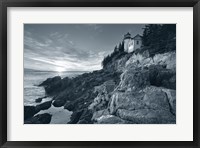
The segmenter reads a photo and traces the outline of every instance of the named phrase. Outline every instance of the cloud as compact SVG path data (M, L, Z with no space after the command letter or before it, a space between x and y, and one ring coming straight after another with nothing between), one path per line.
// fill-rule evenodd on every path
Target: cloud
M95 31L97 33L101 33L103 31L103 27L99 24L83 24L79 25L79 24L74 26L76 27L74 28L82 30L83 29L90 30L91 31Z
M24 31L24 35L27 36L31 36L32 34L32 33L28 31Z
M97 24L87 24L90 28L100 33L100 32L104 31L101 29L103 29L101 25Z
M90 58L86 60L81 60L78 58L72 58L66 55L61 58L56 57L49 59L50 58L39 57L35 57L29 58L32 60L36 62L38 62L42 64L40 65L46 64L50 65L55 68L54 71L56 68L57 66L69 71L89 71L96 70L101 68L101 65L99 63L101 60L101 58L97 57Z
M52 33L48 36L43 36L45 37L40 36L40 41L35 35L34 37L31 33L25 34L24 41L24 45L25 49L24 50L25 63L26 68L43 69L54 70L59 69L55 67L58 67L63 68L63 69L71 71L90 71L94 70L101 69L101 62L104 56L105 52L95 52L91 50L88 51L78 48L72 40L69 40L69 34L60 34L57 32L53 32L55 33Z
M49 36L52 38L57 38L57 39L62 37L62 34L61 34L57 32L53 32L52 34L51 32Z
M81 71L82 70L95 70L101 68L101 62L106 55L111 53L116 45L123 39L123 35L128 31L133 32L133 34L141 33L143 25L127 24L65 24L25 24L24 27L24 64L26 68L31 68L43 70L56 70L57 66L61 69Z

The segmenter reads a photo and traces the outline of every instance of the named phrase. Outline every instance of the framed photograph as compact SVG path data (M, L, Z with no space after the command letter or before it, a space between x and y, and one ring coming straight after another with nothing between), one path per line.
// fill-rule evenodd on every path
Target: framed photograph
M1 147L88 147L191 147L199 147L199 106L199 48L200 4L199 0L165 0L161 1L157 0L110 0L106 1L78 0L39 0L30 0L26 1L20 0L1 1L1 51L0 56L1 62L0 117L0 133Z

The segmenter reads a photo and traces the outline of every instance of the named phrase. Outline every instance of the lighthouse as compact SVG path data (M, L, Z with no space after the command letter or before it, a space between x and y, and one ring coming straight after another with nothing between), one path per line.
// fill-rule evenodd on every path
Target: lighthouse
M124 40L123 38L124 44L124 51L127 52L128 52L129 46L131 39L131 35L128 31L128 33L124 35Z
M137 49L141 48L142 44L142 37L138 34L134 37L132 38L130 33L128 31L128 33L124 35L124 40L123 38L124 46L124 51L128 53L135 51Z

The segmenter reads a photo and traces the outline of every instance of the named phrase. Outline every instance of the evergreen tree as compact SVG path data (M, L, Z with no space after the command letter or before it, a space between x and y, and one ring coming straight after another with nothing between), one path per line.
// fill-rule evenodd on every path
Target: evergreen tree
M115 46L114 51L115 52L119 51L118 50L117 46Z
M121 43L120 41L119 47L119 51L122 52L124 51L124 42Z
M176 34L176 25L174 24L156 25L158 24L149 24L151 25L146 25L144 29L143 34L142 40L143 42L143 46L147 47L148 51L149 49L150 56L153 56L158 53L162 53L174 50L176 50L175 40Z

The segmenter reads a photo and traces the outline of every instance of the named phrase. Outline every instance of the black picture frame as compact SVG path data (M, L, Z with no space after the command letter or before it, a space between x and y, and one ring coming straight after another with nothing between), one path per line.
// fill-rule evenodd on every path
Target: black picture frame
M200 120L200 103L199 99L200 95L199 86L200 83L199 78L200 70L199 66L200 58L200 19L200 0L94 0L31 0L4 0L0 2L1 19L0 28L0 43L1 47L0 54L0 146L3 148L8 148L12 147L17 148L26 147L30 148L35 147L142 147L140 148L149 147L170 147L168 148L177 147L191 148L194 147L200 147L200 130L199 126ZM83 142L79 141L40 141L7 141L7 77L7 7L193 7L193 71L193 128L193 136L194 138L192 142L186 141L130 141L126 142L120 141L115 142L109 141L87 141Z

